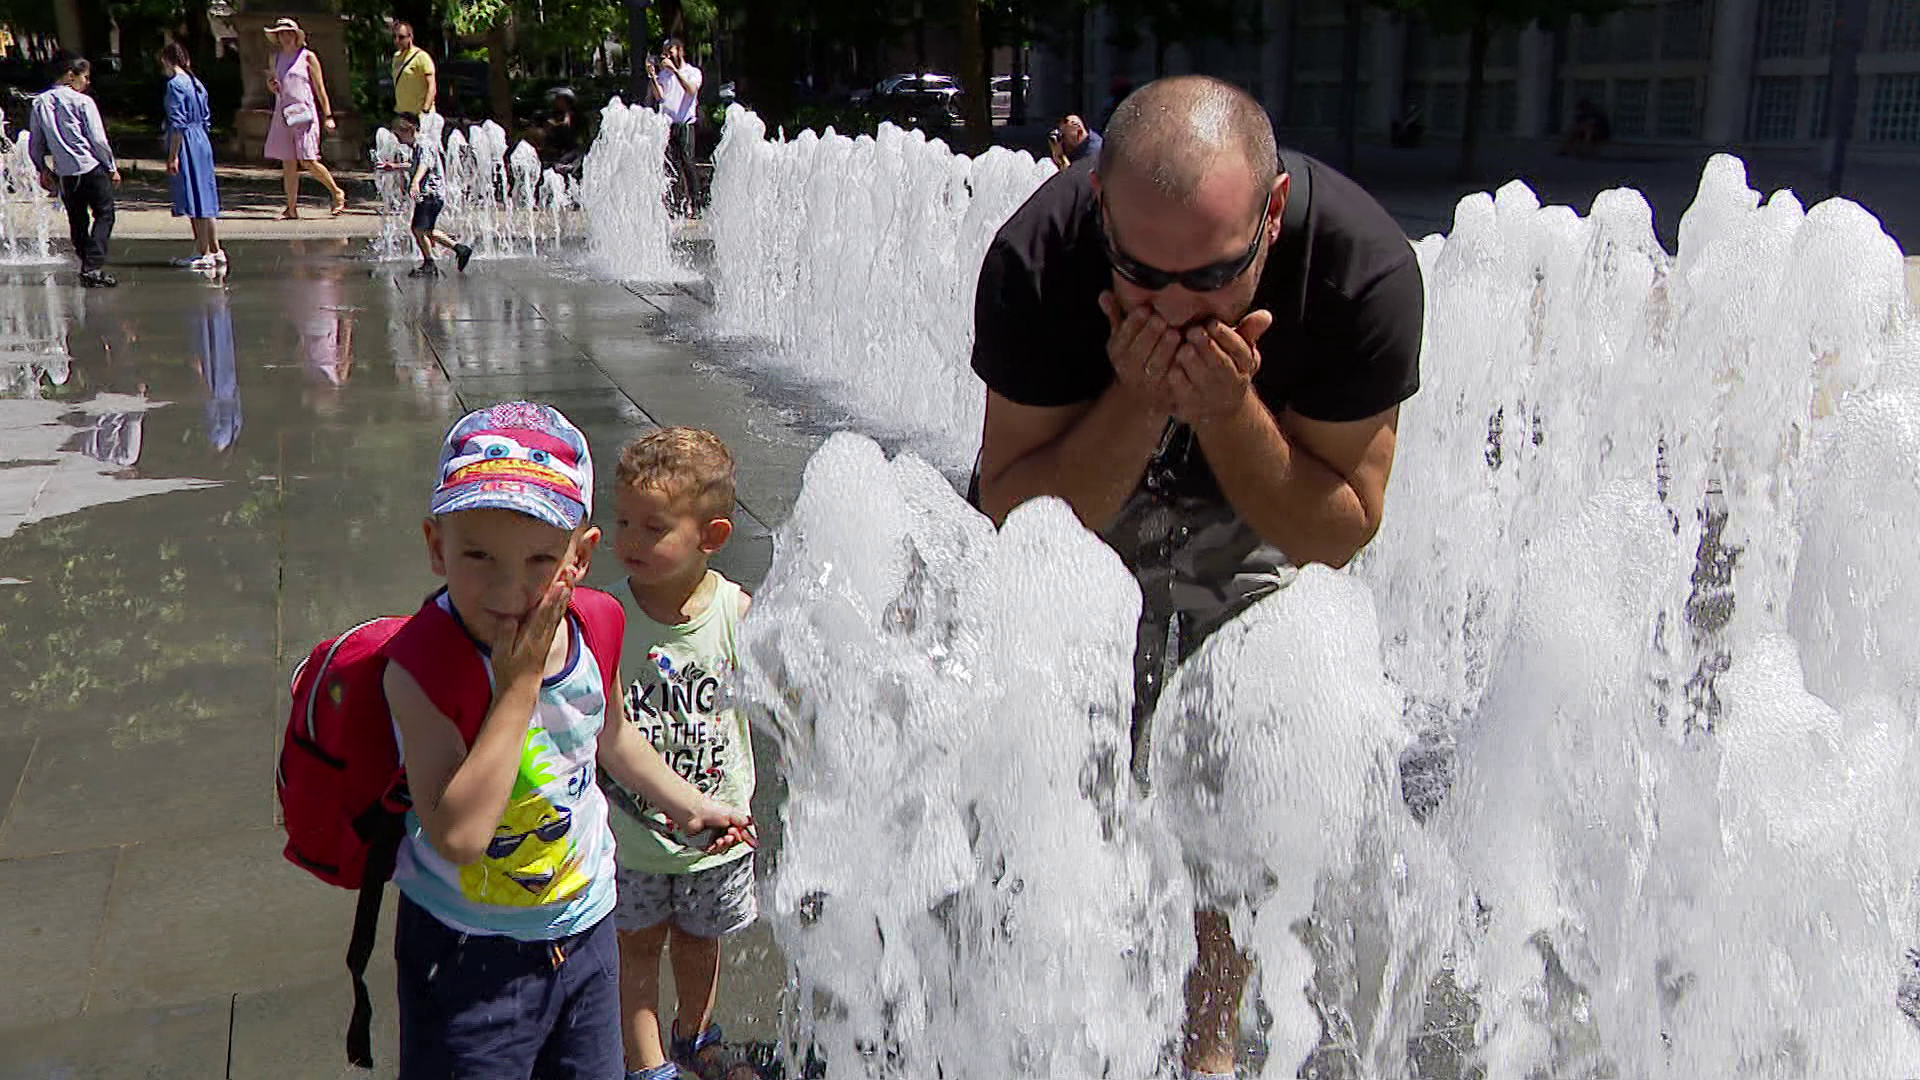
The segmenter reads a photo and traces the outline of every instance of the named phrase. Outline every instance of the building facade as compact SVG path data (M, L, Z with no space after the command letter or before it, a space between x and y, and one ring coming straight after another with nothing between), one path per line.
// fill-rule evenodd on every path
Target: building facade
M1531 141L1560 139L1578 102L1591 100L1605 110L1614 143L1675 147L1818 148L1826 138L1826 88L1836 0L1651 0L1593 24L1576 19L1560 30L1507 28L1495 36L1487 57L1483 133ZM1116 44L1123 35L1103 7L1087 16L1079 79L1064 51L1038 51L1033 62L1035 105L1047 113L1097 110L1116 76L1138 83L1154 77L1158 57L1167 74L1199 70L1233 81L1254 93L1289 131L1334 130L1341 121L1346 5L1342 0L1249 0L1236 39L1155 49L1150 41ZM1392 122L1416 109L1428 133L1439 139L1458 134L1464 118L1468 47L1465 35L1441 35L1419 22L1367 8L1360 40L1359 130L1383 137ZM1920 0L1869 0L1852 145L1854 153L1920 162Z

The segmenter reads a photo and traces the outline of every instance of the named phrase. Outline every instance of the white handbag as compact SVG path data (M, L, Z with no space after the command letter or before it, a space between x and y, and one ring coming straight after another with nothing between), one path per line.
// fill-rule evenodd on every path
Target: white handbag
M313 108L304 102L295 101L285 106L282 111L282 116L286 124L291 127L303 126L314 123L316 118Z

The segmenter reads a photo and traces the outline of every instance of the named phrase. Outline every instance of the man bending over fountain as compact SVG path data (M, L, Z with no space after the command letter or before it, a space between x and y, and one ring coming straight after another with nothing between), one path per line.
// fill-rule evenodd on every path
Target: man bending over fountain
M1413 251L1394 219L1354 182L1306 154L1278 150L1270 120L1257 102L1232 84L1185 75L1152 83L1129 96L1114 113L1094 169L1067 170L1045 183L1001 229L983 262L978 286L973 366L989 388L974 500L998 522L1025 499L1056 495L1111 544L1140 582L1143 604L1136 651L1135 772L1144 784L1149 719L1172 657L1185 660L1208 635L1257 600L1286 585L1305 562L1344 566L1377 531L1395 449L1398 406L1417 390L1424 289ZM1198 911L1199 958L1189 983L1184 1065L1193 1077L1233 1073L1239 1003L1247 972L1223 914Z

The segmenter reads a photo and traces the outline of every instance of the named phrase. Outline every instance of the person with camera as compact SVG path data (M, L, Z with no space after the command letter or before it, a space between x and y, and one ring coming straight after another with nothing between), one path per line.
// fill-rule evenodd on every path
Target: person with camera
M1070 114L1063 118L1062 123L1049 134L1049 154L1058 169L1063 172L1079 161L1097 157L1103 144L1102 135L1089 129L1081 116Z
M670 196L676 208L689 216L697 215L701 204L698 173L695 168L698 100L703 81L702 71L686 59L684 45L678 38L667 38L660 56L648 58L647 66L652 102L673 124L666 154L674 176L674 188Z

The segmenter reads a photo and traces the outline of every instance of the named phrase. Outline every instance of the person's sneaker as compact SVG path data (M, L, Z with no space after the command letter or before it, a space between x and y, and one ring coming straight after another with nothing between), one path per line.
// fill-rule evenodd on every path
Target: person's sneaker
M117 286L117 280L103 271L96 270L83 272L80 276L80 281L83 287L93 288L112 287Z
M219 266L223 267L228 265L228 256L226 250L222 249L212 253L211 256Z
M211 254L198 256L187 264L188 268L198 271L216 270L224 263Z
M199 260L205 257L200 255L177 257L169 260L169 266L177 268L191 268Z
M414 278L424 278L441 276L441 272L433 262L429 261L418 266L409 271L408 276Z
M454 250L456 257L458 270L462 272L466 269L473 255L473 250L471 245L463 243L455 245Z

